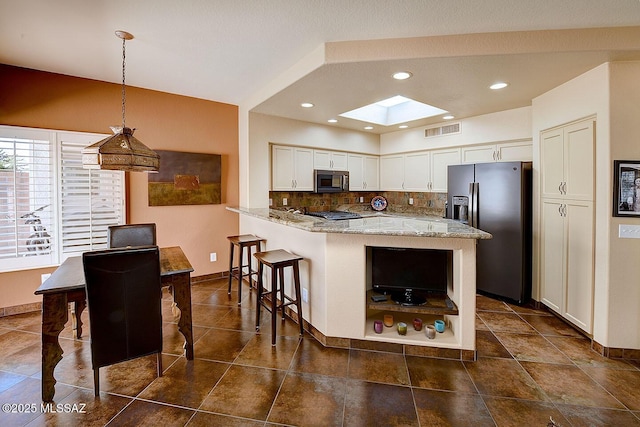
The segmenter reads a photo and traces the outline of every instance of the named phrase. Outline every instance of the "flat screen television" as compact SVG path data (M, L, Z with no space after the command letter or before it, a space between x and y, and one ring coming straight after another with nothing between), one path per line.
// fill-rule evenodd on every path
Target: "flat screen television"
M453 250L402 248L366 246L367 283L374 291L391 295L392 300L403 305L420 305L425 303L429 294L446 295L448 287L452 279L452 266Z

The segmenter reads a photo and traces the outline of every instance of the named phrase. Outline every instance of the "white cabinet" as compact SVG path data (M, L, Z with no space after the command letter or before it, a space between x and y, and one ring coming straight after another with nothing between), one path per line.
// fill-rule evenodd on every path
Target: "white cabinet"
M460 150L456 148L439 150L426 151L397 155L381 156L380 161L380 186L382 190L395 191L426 191L447 192L447 170L449 165L460 163Z
M541 299L544 304L587 333L593 332L594 258L594 159L595 141L593 120L586 120L541 132L540 142L541 160L541 218L540 247L541 273L540 277Z
M428 191L429 189L431 175L430 166L430 159L431 157L429 152L420 152L416 153L409 153L404 156L404 171L403 185L402 187L404 191Z
M496 154L496 149L495 145L480 145L474 146L462 147L462 163L479 163L494 162Z
M313 191L313 171L314 167L313 160L313 150L299 147L280 146L274 145L272 148L272 191Z
M339 170L344 171L348 169L348 159L347 153L340 152L336 152L320 150L313 150L313 155L314 169L331 170Z
M379 187L378 179L379 175L379 160L378 156L374 156L357 154L348 154L348 160L347 160L349 175L349 187L350 191L377 191Z
M543 303L586 332L592 333L594 270L593 202L577 200L542 199L541 231L541 294Z
M541 163L542 197L565 198L584 200L593 200L594 188L594 121L586 120L560 128L552 129L541 133L540 143L541 151Z
M430 191L437 192L447 192L447 187L448 165L456 165L460 163L460 158L461 156L459 147L450 149L436 150L431 153L431 182Z
M380 157L380 190L387 191L404 191L404 155L388 155Z
M513 161L532 161L533 153L532 142L528 141L515 142L494 144L488 144L462 147L462 162L467 164L472 163L502 162Z

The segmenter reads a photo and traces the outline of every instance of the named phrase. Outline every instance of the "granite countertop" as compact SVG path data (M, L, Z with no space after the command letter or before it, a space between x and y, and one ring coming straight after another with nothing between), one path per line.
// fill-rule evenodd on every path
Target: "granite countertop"
M427 237L484 239L492 239L491 234L483 231L449 219L433 216L411 216L404 214L391 214L379 212L361 213L362 218L334 221L286 211L267 208L256 208L226 207L227 210L312 232L382 235Z

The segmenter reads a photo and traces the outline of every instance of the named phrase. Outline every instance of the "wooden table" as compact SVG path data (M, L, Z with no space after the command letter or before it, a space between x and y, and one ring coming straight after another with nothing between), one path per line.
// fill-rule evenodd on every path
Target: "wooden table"
M68 303L74 303L74 309L75 315L73 320L74 336L79 339L82 335L82 326L81 315L86 306L85 282L82 261L82 257L71 257L64 261L40 287L36 290L35 295L43 295L42 314L42 401L47 402L52 402L55 392L54 368L62 358L63 351L59 343L59 335L68 320ZM180 247L160 248L161 280L163 286L170 286L175 304L180 311L180 318L178 322L178 328L185 338L185 346L186 357L189 361L194 359L191 306L190 273L194 270Z

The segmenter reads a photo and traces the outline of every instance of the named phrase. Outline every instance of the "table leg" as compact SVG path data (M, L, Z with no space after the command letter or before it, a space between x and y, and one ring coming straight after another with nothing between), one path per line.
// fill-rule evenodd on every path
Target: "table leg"
M75 339L80 339L82 336L82 329L83 323L81 317L82 313L86 307L86 299L82 299L74 301L74 312L72 317L74 336Z
M178 328L185 338L185 345L186 357L189 361L194 359L193 343L192 319L191 304L190 281L190 273L175 274L172 279L173 297L176 304L180 312L180 318L178 322Z
M55 384L54 371L57 364L62 358L63 351L59 343L59 335L68 319L68 311L67 296L64 292L57 294L44 294L43 299L42 322L42 398L43 402L52 402L55 392Z

